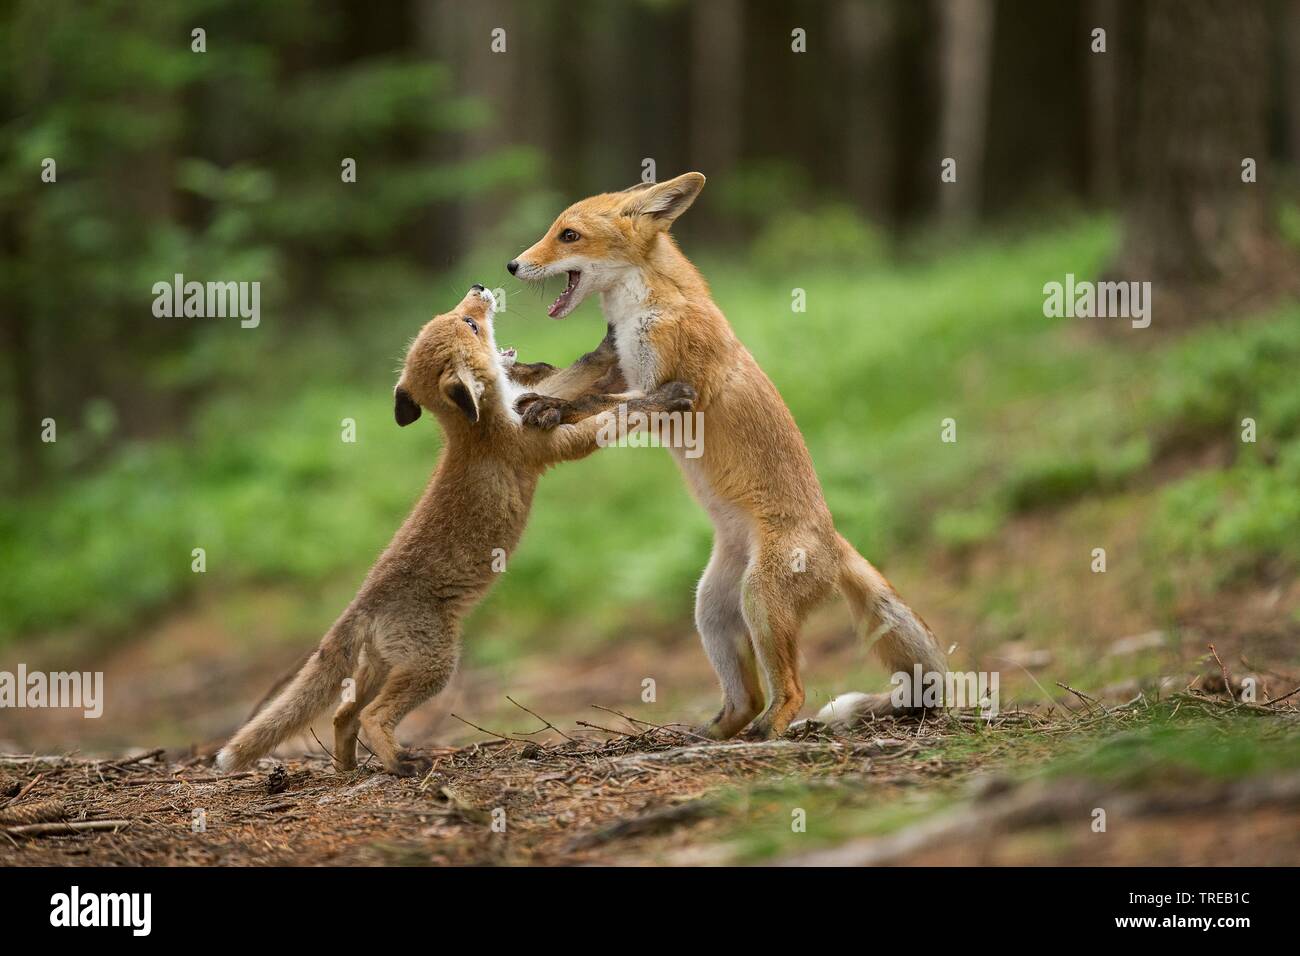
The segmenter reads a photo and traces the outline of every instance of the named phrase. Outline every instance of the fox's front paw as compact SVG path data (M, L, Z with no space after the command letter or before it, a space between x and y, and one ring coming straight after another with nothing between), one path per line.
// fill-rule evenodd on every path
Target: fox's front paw
M499 347L498 350L502 366L508 368L516 363L517 357L517 350L513 347Z
M660 386L650 397L657 404L663 406L666 410L684 412L692 410L697 397L696 389L684 382L674 381Z
M516 400L515 407L520 414L524 425L544 429L553 429L562 423L563 417L569 403L564 400L527 392Z

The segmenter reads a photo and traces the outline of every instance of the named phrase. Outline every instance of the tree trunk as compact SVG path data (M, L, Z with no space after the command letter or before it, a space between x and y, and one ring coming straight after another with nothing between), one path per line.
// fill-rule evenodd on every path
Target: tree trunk
M1292 165L1300 165L1300 0L1288 0L1282 9L1284 58L1284 96L1287 156Z
M452 87L456 96L472 95L484 101L492 113L484 125L456 133L441 134L428 148L439 159L472 162L514 141L509 122L514 101L523 95L516 80L515 70L521 47L525 45L525 18L517 15L518 9L501 0L481 0L471 5L452 0L441 0L416 7L418 45L422 53L444 63L452 71ZM498 220L505 207L500 199L489 195L461 199L453 204L453 209L435 218L435 228L447 228L455 240L452 248L442 243L434 255L441 266L469 252L482 235L484 225ZM505 29L506 52L493 52L493 29Z
M847 193L870 218L877 222L889 222L893 213L897 145L893 137L895 113L892 107L898 96L892 50L895 39L895 10L892 4L839 0L834 11L834 27L840 46L844 67L843 104L846 116L844 146L844 182Z
M940 158L955 158L957 175L954 182L940 182L938 168L934 169L935 181L939 183L939 214L944 223L957 224L974 218L979 213L988 111L988 95L994 35L994 11L992 0L940 0L942 99L940 135Z
M3 232L4 257L12 266L0 298L3 303L3 346L10 365L12 396L12 443L16 467L15 482L21 487L34 485L42 472L39 439L41 417L37 381L37 357L31 334L32 317L25 296L30 276L27 261L24 257L17 216L7 219Z
M743 8L739 0L715 0L691 7L691 41L690 166L709 175L719 176L731 171L738 161L741 146L742 96Z
M1111 203L1116 199L1119 187L1119 80L1120 76L1119 51L1110 49L1110 43L1118 38L1120 22L1118 0L1089 0L1085 8L1085 28L1079 41L1083 46L1086 65L1088 106L1088 135L1089 151L1087 171L1088 192L1093 200L1102 203ZM1093 52L1091 33L1094 28L1105 29L1107 37L1107 50L1103 53Z
M1187 0L1181 3L1152 2L1147 4L1139 124L1136 134L1136 173L1126 208L1126 237L1116 272L1133 281L1152 281L1156 316L1177 324L1191 314L1241 310L1294 281L1291 254L1275 239L1265 199L1265 183L1276 177L1267 154L1269 48L1264 5L1223 0ZM1243 160L1256 161L1258 182L1243 182Z

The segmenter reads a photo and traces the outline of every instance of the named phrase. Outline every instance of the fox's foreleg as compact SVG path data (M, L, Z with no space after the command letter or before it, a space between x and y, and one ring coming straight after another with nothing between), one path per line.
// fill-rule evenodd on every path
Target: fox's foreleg
M584 458L606 444L617 443L650 423L646 417L657 413L688 413L694 408L695 390L683 382L669 382L647 395L627 392L615 406L571 424L566 423L549 429L523 427L520 438L530 449L532 457L538 464L547 465ZM621 415L617 405L626 406L627 415ZM640 412L639 421L632 416Z
M618 369L618 359L611 328L596 349L582 356L563 370L545 362L524 363L516 360L514 348L500 350L507 363L507 374L511 381L534 389L543 395L566 399L572 399L587 393L616 392L624 389L622 376Z
M516 362L509 367L507 373L510 380L521 385L532 387L554 375L559 371L556 367L545 362L527 363Z
M528 372L515 380L534 389L516 400L516 409L524 416L525 424L535 427L552 428L563 423L571 424L604 410L640 396L626 392L626 384L621 371L611 329L596 349L580 358L566 368L546 374Z
M625 391L612 393L594 392L571 400L532 393L521 396L516 402L516 408L519 412L525 425L533 428L550 429L563 424L574 424L607 411L615 409L622 404L634 402L645 397L643 392Z

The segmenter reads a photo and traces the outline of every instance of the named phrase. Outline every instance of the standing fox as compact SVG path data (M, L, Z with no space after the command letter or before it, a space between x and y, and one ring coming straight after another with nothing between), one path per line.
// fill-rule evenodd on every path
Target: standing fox
M614 346L603 358L617 364L631 392L568 399L527 396L524 420L547 428L578 420L678 380L695 387L697 410L707 416L709 439L702 456L688 459L679 448L671 450L690 487L715 524L713 553L698 587L695 622L724 694L721 711L700 733L722 740L748 727L745 737L762 739L783 733L805 701L798 668L797 638L804 618L837 587L847 596L857 627L869 634L889 671L946 673L945 657L927 625L899 598L885 578L836 531L801 433L776 389L738 339L711 297L705 280L678 248L667 230L699 195L706 177L693 171L666 182L583 199L563 212L540 241L506 265L511 274L530 283L565 274L568 282L547 313L562 320L593 292L599 294ZM892 713L888 695L850 694L830 702L817 718L841 726L869 713Z
M364 729L371 747L389 772L409 776L426 771L430 761L397 748L394 733L403 716L446 686L459 656L460 621L493 584L496 558L513 550L523 533L537 481L549 465L585 457L630 420L610 412L547 431L524 427L514 405L523 381L558 395L593 386L606 372L600 350L559 372L544 364L520 365L496 349L492 326L495 304L492 294L476 284L454 310L429 320L410 347L394 394L396 423L408 426L426 409L438 419L446 436L445 447L425 492L366 578L361 590L297 673L217 754L222 770L242 769L303 729L333 701L341 700L344 678L354 678L353 692L334 713L335 763L341 770L355 767L358 729ZM628 406L647 415L690 411L692 392L688 386L671 383Z

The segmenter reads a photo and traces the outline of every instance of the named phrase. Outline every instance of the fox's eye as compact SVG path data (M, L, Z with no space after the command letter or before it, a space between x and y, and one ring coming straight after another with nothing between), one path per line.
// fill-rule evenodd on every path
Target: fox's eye
M470 316L463 316L464 321L477 336L479 330L476 322Z
M564 229L559 236L560 241L567 243L575 242L581 238L579 234L572 229Z

